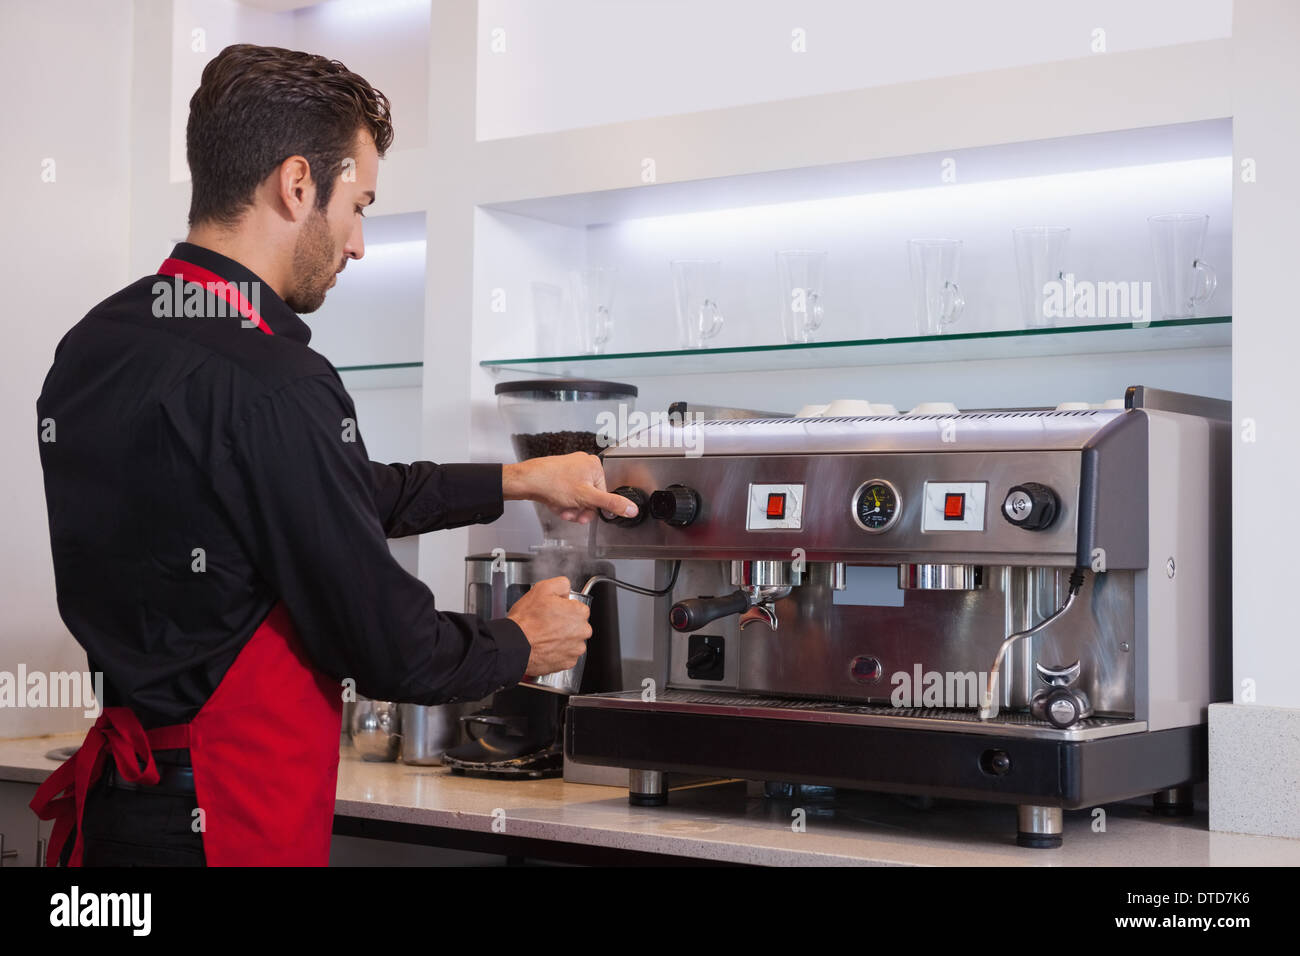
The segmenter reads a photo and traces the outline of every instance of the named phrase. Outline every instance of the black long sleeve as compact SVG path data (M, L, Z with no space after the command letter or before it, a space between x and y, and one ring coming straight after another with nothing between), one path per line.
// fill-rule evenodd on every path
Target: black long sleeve
M383 464L371 461L376 505L387 538L396 538L495 520L503 513L502 466L498 464L458 464L440 465L430 462L397 463Z

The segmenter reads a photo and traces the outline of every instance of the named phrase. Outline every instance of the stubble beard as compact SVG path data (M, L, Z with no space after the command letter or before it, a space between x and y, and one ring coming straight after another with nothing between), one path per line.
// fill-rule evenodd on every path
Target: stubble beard
M285 299L286 304L296 312L302 314L314 312L323 304L332 279L337 271L333 242L324 214L317 207L301 231L295 244L293 262L294 289Z

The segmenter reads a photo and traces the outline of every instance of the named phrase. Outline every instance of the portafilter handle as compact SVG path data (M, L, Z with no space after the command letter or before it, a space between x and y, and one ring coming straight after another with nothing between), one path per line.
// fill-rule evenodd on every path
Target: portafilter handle
M751 592L743 588L730 594L719 597L685 599L673 605L669 614L669 621L674 630L681 632L689 632L697 630L719 618L735 614L741 614L748 610L754 602Z

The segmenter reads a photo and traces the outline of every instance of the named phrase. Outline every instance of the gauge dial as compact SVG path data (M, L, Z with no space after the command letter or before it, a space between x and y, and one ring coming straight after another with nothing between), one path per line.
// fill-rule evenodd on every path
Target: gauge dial
M872 479L862 484L854 494L852 513L855 521L864 531L878 533L890 529L898 520L901 510L901 499L895 487L888 481L881 479Z

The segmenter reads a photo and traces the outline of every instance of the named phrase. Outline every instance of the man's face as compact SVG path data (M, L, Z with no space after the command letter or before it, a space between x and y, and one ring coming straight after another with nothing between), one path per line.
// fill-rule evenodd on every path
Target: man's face
M294 285L284 301L296 312L303 314L314 312L324 301L327 291L332 288L348 259L360 259L364 253L362 209L374 202L378 167L378 155L369 133L361 133L352 155L338 174L330 200L324 210L314 208L298 234L294 250L292 280Z

